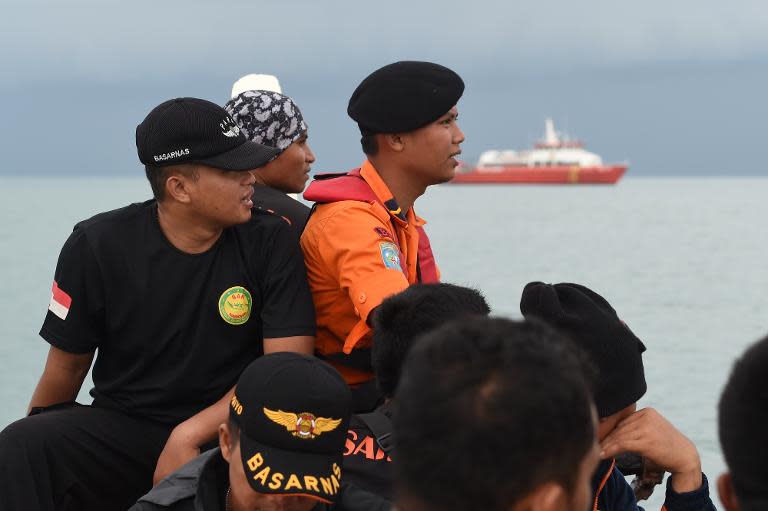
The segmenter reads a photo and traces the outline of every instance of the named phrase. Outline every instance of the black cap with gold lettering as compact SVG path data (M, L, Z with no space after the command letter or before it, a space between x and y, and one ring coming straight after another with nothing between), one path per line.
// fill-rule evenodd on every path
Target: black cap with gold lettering
M329 365L313 357L287 352L264 355L251 363L240 376L230 406L230 417L240 426L240 448L245 474L252 488L259 493L308 496L327 503L336 501L340 487L342 457L351 411L351 399L348 387L338 372Z

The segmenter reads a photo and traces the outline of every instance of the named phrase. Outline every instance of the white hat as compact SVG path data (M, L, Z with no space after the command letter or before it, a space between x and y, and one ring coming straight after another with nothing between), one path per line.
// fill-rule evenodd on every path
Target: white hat
M233 85L231 94L231 98L234 98L243 92L251 90L263 90L282 93L282 89L278 80L274 75L260 74L248 74L237 80Z

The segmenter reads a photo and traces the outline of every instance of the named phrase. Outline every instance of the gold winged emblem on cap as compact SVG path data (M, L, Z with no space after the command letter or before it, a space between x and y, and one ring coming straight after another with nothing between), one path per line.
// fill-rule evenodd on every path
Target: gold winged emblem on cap
M323 433L331 431L335 429L341 424L342 420L322 417L316 417L314 414L306 412L299 413L285 412L281 410L275 411L264 407L263 410L265 415L274 422L282 426L295 437L303 439L313 439Z

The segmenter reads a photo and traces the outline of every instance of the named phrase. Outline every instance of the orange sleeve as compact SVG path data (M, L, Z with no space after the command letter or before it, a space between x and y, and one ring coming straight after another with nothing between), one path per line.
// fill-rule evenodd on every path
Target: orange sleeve
M388 215L374 210L378 206L365 203L354 203L347 207L340 209L327 219L317 237L317 245L320 256L330 267L332 274L338 275L338 285L345 291L363 321L367 321L369 313L387 297L406 289L409 283L399 265L401 256L393 239L382 236L382 229L394 236L391 224L387 221Z

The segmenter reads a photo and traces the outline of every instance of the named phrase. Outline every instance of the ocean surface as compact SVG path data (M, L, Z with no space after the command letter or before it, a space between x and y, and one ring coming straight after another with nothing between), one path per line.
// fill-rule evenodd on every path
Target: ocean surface
M644 358L649 391L639 404L656 408L696 444L712 486L724 467L717 437L716 409L720 392L734 360L748 345L768 333L768 200L768 179L737 178L626 178L615 186L530 186L446 185L432 188L417 202L417 212L428 220L428 229L444 281L473 286L484 292L496 315L519 317L519 296L528 281L582 283L604 295L648 348ZM0 178L0 428L23 415L44 363L48 345L37 335L49 301L52 277L60 248L76 222L99 212L147 199L151 193L144 179L54 178ZM663 500L663 488L658 488L646 507L658 510ZM89 403L87 380L79 400Z

